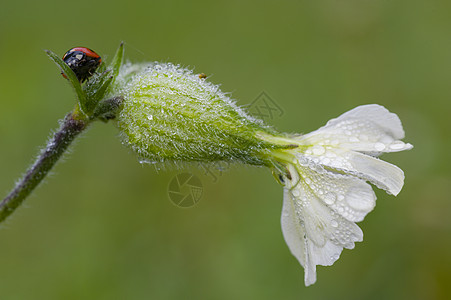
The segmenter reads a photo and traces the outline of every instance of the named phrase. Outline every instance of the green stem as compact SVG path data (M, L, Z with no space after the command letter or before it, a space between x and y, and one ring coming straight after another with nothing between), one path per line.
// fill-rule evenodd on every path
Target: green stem
M4 221L27 197L45 177L63 154L74 139L85 129L86 129L90 121L85 117L84 117L77 109L67 115L63 121L59 130L54 135L46 147L39 156L36 161L27 172L20 182L15 187L10 193L0 204L0 222Z

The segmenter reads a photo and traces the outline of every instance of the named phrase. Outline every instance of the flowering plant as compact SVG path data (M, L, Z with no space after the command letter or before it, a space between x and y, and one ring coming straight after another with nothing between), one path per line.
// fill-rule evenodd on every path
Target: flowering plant
M161 63L139 64L123 64L123 46L122 43L110 65L101 64L96 74L87 74L67 64L51 51L46 52L60 68L76 92L78 102L73 111L66 116L60 128L24 177L0 204L0 222L12 213L41 181L66 150L72 141L94 121L99 120L106 122L112 120L119 130L123 143L137 154L141 161L156 163L200 162L207 163L221 161L241 163L270 168L278 181L283 185L284 195L282 218L282 228L285 239L291 251L305 269L305 284L310 285L316 281L316 265L332 265L338 259L343 248L352 249L356 241L362 241L363 235L356 222L362 221L366 214L374 208L376 197L368 181L394 195L398 194L403 186L404 176L402 170L377 158L382 153L412 149L412 145L402 142L404 135L400 119L380 105L368 105L360 106L328 122L324 127L305 135L297 135L281 133L248 114L238 106L215 85L202 76L195 75L192 71L171 64ZM100 57L95 56L97 62L101 63ZM79 74L84 75L80 81Z

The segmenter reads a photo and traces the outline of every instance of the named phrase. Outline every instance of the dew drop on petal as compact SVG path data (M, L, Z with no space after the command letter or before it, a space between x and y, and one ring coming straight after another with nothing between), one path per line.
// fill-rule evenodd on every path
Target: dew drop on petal
M331 205L335 203L336 198L335 194L331 193L327 193L329 194L326 194L324 198L324 202L329 205Z
M320 146L318 145L312 148L313 154L318 156L324 154L325 152L325 150L323 146Z
M335 158L337 155L333 152L328 151L325 156L331 158Z
M331 256L330 259L334 261L338 260L339 258L339 254L335 254Z
M377 142L374 146L377 151L383 151L385 149L385 145L383 143Z
M337 228L338 226L338 222L336 220L332 220L330 224L331 224L332 227Z
M330 163L330 159L326 157L327 158L323 158L321 161L322 164L327 165Z
M406 145L402 142L399 141L397 142L392 143L389 147L393 150L399 150L404 148L405 146Z

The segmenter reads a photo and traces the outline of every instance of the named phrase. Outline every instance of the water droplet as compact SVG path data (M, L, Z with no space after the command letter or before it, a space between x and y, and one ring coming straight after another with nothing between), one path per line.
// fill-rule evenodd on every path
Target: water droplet
M328 158L323 158L321 161L322 164L326 165L330 163L330 159Z
M330 151L326 153L326 157L332 158L336 157L336 154L332 152L331 153Z
M152 120L153 119L153 115L149 115L147 118L149 119L147 120Z
M385 149L385 145L383 143L377 142L377 144L376 142L374 146L376 150L377 151L383 151Z
M338 222L336 220L332 220L331 222L331 226L335 228L339 227L338 226Z
M292 191L293 196L298 197L299 197L300 193L299 190L295 189L293 190Z
M330 205L334 204L334 203L336 199L336 198L335 194L329 193L327 195L326 193L324 200L326 204Z
M405 146L406 145L402 142L398 141L399 142L394 142L394 143L390 145L390 148L393 150L399 150L404 148Z
M335 254L331 256L330 259L334 261L338 260L339 258L339 254Z
M312 148L313 154L318 156L324 154L325 152L325 150L323 146L322 146L316 145L318 146L315 146Z
M349 140L351 142L359 142L359 139L356 137L350 137Z

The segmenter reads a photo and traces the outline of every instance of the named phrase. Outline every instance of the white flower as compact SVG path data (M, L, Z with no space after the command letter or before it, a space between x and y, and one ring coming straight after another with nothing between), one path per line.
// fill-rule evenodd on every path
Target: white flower
M404 132L400 121L396 114L391 113L380 105L365 105L356 108L330 121L323 127L311 133L295 138L298 148L292 150L292 162L284 164L288 172L282 177L285 185L282 218L282 228L285 239L292 253L305 269L305 285L310 285L316 282L316 265L330 266L339 258L343 248L352 249L355 242L363 241L363 233L355 223L361 221L374 208L376 197L368 181L394 195L399 194L404 182L404 173L396 166L375 158L384 152L393 152L412 149L413 145L399 141L404 137Z

